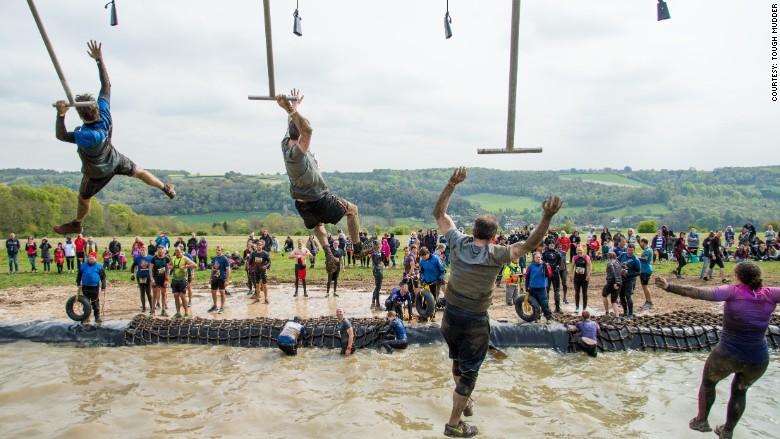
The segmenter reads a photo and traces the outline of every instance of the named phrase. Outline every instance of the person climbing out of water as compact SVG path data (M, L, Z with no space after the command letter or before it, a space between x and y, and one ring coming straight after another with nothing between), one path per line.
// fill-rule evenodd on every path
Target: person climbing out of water
M448 346L455 386L451 414L444 428L444 435L452 437L474 437L478 432L478 427L462 422L461 416L473 416L473 401L471 397L481 365L489 348L490 321L487 311L491 304L496 276L501 272L503 265L529 252L541 243L553 217L559 210L562 204L559 198L549 198L542 203L543 214L538 225L527 240L506 247L492 244L498 228L496 216L483 214L474 219L473 238L458 231L452 219L446 212L455 187L467 178L466 167L460 167L455 170L439 196L434 209L434 216L450 247L451 268L448 286L444 293L447 303L441 325L441 332Z
M298 340L303 337L305 337L306 331L304 325L301 324L301 316L295 316L293 320L286 323L279 334L277 341L277 345L282 352L289 356L293 356L297 355L297 350Z
M351 323L345 316L345 312L343 308L337 308L336 313L338 324L336 329L339 335L341 346L341 355L349 356L354 353L355 347L353 346L355 333Z
M103 266L97 262L97 252L90 252L86 262L82 263L79 267L76 279L76 283L82 294L89 299L94 314L95 324L99 327L102 323L100 308L99 293L101 289L105 294L106 288L106 276ZM82 325L86 323L85 319L82 323Z
M772 315L780 301L780 288L763 286L761 270L752 260L736 264L734 271L735 277L733 285L724 285L714 288L703 288L669 283L662 277L656 278L656 285L665 291L695 299L717 302L724 302L723 322L718 343L708 356L702 374L702 379L698 395L698 414L688 423L691 429L704 432L712 430L708 421L709 414L716 397L716 385L730 374L734 374L725 424L716 427L715 432L721 438L728 439L732 438L734 429L745 410L747 390L763 375L769 365L769 357L766 333Z
M397 318L397 315L395 311L388 311L386 317L388 324L387 329L381 333L382 337L381 342L382 347L386 349L387 353L392 353L396 349L405 349L408 345L407 334L402 319Z
M288 131L281 144L286 169L290 182L290 191L297 210L308 229L312 229L326 255L326 270L330 273L335 272L337 262L327 241L327 232L323 224L337 224L346 214L348 233L352 240L356 257L361 258L371 254L380 245L375 239L362 244L359 238L359 219L357 206L330 193L320 171L319 163L311 152L310 147L313 129L309 121L297 111L304 98L297 89L292 89L292 95L298 99L290 102L284 94L276 95L277 104L288 113Z
M404 319L404 303L406 303L407 311L407 320L412 320L412 296L409 292L409 283L408 278L403 278L399 286L392 290L385 302L385 309L388 311L395 311L396 315L402 320Z
M78 153L82 162L82 171L83 175L79 190L76 216L74 220L54 227L55 232L61 234L81 233L83 222L89 211L91 199L107 185L115 175L125 175L140 179L146 184L160 189L172 200L176 195L174 184L164 184L151 173L139 167L131 160L117 151L112 144L112 132L113 126L109 103L110 99L111 85L103 59L101 44L91 40L88 44L88 54L97 64L101 86L97 101L94 105L75 107L84 125L72 132L67 131L65 125L65 115L69 108L67 101L61 100L55 104L57 113L56 124L56 138L61 141L76 144ZM82 94L75 97L75 102L95 102L94 96L87 94Z
M569 329L569 332L574 333L579 332L581 335L577 341L581 349L588 355L596 358L598 349L597 342L597 338L600 328L598 324L590 319L590 312L587 310L583 310L582 315L582 320L575 323L575 326Z

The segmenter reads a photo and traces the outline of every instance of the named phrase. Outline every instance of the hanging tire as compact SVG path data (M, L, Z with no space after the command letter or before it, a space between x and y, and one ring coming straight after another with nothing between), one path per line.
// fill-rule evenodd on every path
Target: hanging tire
M425 318L429 318L433 315L436 308L436 304L433 296L431 292L427 290L421 290L417 295L415 302L415 307L420 317Z
M541 311L540 305L537 300L533 297L529 297L528 303L529 301L530 310L524 309L525 297L525 293L518 296L515 302L515 308L516 312L520 318L527 322L531 322L536 321L540 319Z
M92 308L90 302L86 297L82 295L72 296L67 300L65 308L66 313L68 317L75 321L83 321L89 318L92 311ZM74 304L75 306L77 301L78 303L75 309L78 309L80 305L82 311L79 314L74 308ZM78 297L78 301L76 300Z

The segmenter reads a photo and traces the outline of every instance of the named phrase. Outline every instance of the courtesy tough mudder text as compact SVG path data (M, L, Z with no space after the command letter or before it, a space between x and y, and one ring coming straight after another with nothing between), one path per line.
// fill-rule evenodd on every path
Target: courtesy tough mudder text
M771 14L771 58L772 62L771 67L771 100L777 103L778 97L778 4L771 4L772 11Z

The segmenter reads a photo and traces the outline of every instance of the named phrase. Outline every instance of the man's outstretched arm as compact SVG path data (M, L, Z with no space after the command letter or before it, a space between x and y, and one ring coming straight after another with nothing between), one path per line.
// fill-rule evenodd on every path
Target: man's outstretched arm
M111 86L108 74L102 56L102 45L93 40L88 41L88 55L95 60L97 64L99 72L99 76L101 84L101 88L99 94L99 99L104 99L109 102Z
M58 140L71 143L75 143L75 137L73 132L67 132L64 122L65 118L65 114L68 110L67 102L63 100L59 100L55 105L56 110L57 114L55 125L55 135Z
M543 213L541 220L527 240L515 243L510 246L510 257L513 261L526 254L537 247L543 240L547 233L552 218L559 210L563 203L558 197L550 197L542 203Z
M313 133L313 129L309 121L297 112L297 107L302 101L304 96L300 94L299 89L293 89L291 94L297 98L297 100L291 102L285 95L281 94L276 96L277 104L287 112L289 117L295 124L300 134L298 141L298 145L303 154L307 153L310 145L310 141Z
M465 180L467 176L467 172L465 167L458 167L453 173L440 195L434 208L434 216L443 235L445 234L450 230L456 227L450 216L446 213L450 199L457 185Z

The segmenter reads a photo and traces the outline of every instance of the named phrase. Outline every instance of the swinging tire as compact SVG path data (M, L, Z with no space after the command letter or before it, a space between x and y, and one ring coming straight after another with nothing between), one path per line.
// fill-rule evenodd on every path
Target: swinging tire
M515 308L516 312L520 318L527 322L531 322L536 321L540 319L540 306L537 300L533 297L528 297L528 306L524 306L525 304L525 294L520 294L515 302Z
M430 318L434 313L436 308L436 304L433 296L431 292L426 290L421 290L417 295L415 302L415 307L420 317L425 318Z
M92 311L92 308L90 302L86 297L82 295L72 296L66 301L65 310L68 317L75 321L79 322L88 319ZM73 308L77 301L80 306L83 312L79 313Z

